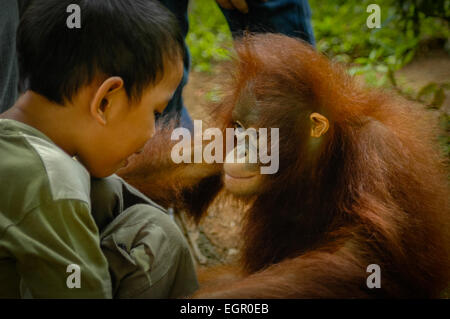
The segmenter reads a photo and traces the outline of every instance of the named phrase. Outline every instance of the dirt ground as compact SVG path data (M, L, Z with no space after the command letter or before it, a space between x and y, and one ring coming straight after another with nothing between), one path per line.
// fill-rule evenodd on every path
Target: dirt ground
M197 262L201 266L207 266L232 261L238 254L240 245L239 238L242 210L236 204L223 202L220 196L210 208L208 214L197 227L186 221L183 223L187 237L193 247L193 253ZM433 51L422 55L414 60L396 74L400 86L405 89L409 88L416 92L425 85L431 82L441 83L450 81L450 56L442 51ZM229 66L225 63L216 66L214 74L191 72L188 84L184 91L184 97L185 103L193 119L204 119L208 115L204 110L205 106L217 97ZM450 92L446 91L447 96L443 105L439 111L431 111L438 115L442 112L450 113Z

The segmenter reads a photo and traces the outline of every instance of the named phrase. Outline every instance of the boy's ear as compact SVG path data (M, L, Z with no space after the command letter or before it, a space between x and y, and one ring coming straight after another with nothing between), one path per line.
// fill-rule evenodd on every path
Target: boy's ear
M105 113L108 111L112 104L114 94L123 88L124 83L122 77L109 77L104 81L97 90L91 102L90 107L90 113L97 121L103 125L106 125L106 117Z

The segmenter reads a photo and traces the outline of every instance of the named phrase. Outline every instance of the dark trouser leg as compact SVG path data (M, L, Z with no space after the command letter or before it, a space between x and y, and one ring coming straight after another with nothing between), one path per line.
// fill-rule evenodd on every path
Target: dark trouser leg
M248 0L249 10L248 14L241 13L237 10L228 10L221 8L224 15L229 25L234 37L242 36L245 31L259 33L264 32L281 33L290 36L301 38L313 45L316 45L310 20L311 14L310 8L307 0L269 0L266 2L261 2L257 0Z
M184 105L182 97L182 91L188 80L188 75L190 67L190 57L188 49L185 43L186 53L184 57L184 72L182 80L172 99L168 104L163 114L164 117L172 118L176 116L180 118L180 126L193 130L193 124L188 112ZM160 2L170 10L178 19L184 38L186 38L189 26L188 21L187 12L188 0L160 0Z
M5 0L1 2L0 17L0 100L0 113L4 112L14 105L17 95L17 90L19 77L16 54L16 40L15 42L16 31L19 21L19 9L16 0Z

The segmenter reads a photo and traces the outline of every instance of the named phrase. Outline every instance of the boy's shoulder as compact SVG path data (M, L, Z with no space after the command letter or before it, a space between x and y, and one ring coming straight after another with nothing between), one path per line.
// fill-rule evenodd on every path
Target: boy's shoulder
M25 213L35 208L45 202L55 201L68 199L86 202L90 207L90 176L86 169L79 163L68 155L41 132L25 124L16 121L0 119L0 152L1 156L0 167L0 210L3 215L14 214L16 218L20 218L21 213Z

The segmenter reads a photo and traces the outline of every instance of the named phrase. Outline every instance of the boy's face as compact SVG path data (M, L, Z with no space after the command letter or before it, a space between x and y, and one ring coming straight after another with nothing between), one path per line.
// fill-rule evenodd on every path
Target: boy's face
M111 175L125 164L128 157L140 150L155 133L155 112L161 113L167 105L180 82L183 74L183 66L181 61L180 63L166 67L164 76L158 84L145 90L140 101L131 105L124 89L119 83L117 88L111 87L98 107L91 106L94 122L99 122L99 117L103 122L92 125L91 136L86 136L87 142L83 150L83 155L79 152L78 157L93 177L105 177Z

